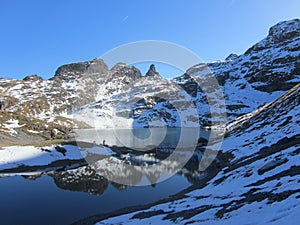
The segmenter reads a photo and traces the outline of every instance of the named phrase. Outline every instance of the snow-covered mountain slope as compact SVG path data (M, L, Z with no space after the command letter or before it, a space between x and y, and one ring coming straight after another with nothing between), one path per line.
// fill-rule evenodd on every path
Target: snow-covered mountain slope
M60 67L53 78L49 80L44 80L40 77L36 75L27 76L23 80L5 79L0 79L0 141L6 145L12 143L26 144L27 142L44 139L52 139L69 138L73 127L77 126L72 119L66 118L65 115L73 110L76 105L82 105L90 101L94 100L94 92L90 92L90 88L95 88L95 80L98 79L96 75L101 76L107 69L105 64L100 60L94 60L90 62L71 64ZM6 130L5 124L9 124L13 119L18 126ZM98 73L92 75L86 72L88 68L97 67ZM98 68L103 68L103 71Z
M102 60L93 60L90 62L76 63L62 66L57 69L54 77L49 80L44 80L40 77L36 75L27 76L22 80L4 79L0 79L0 95L1 109L11 112L21 112L25 115L49 119L56 115L62 115L72 111L77 105L80 106L94 100L95 91L90 91L95 89L96 80L101 80L101 76L107 73L107 68ZM92 73L94 67L97 67L97 73Z
M207 182L202 184L200 188L183 194L178 198L172 199L163 203L149 205L140 210L117 216L103 219L96 224L202 224L282 224L287 222L291 224L298 224L300 206L299 202L300 192L299 184L300 176L300 130L299 126L300 110L300 83L285 94L272 103L254 113L245 121L238 126L231 126L235 128L229 132L222 145L221 151L232 156L231 160L220 170L216 176Z
M300 82L300 20L296 19L289 21L281 22L270 28L269 33L267 37L250 48L243 54L239 56L229 57L224 61L197 65L188 70L186 74L178 78L174 78L174 82L178 82L194 99L197 104L198 110L200 117L209 115L209 109L205 104L205 96L197 84L199 79L198 72L205 80L205 73L212 73L216 77L223 92L229 120L241 115L248 113L269 102L273 101L295 85Z
M25 131L25 133L34 134L33 136L41 136L46 139L57 138L53 133L61 133L63 138L68 138L72 129L78 127L86 127L89 125L74 120L67 115L85 105L101 100L110 99L113 94L119 94L124 85L132 82L141 77L140 71L134 67L119 63L109 70L103 60L97 59L87 62L75 63L61 66L57 70L54 77L48 80L44 80L40 77L36 75L27 76L23 80L19 80L0 78L0 134L5 135L0 137L6 139L10 139L14 142L18 133ZM22 117L19 121L19 129L6 129L6 124L10 124L10 120L15 120L15 117ZM43 135L38 134L43 133Z
M161 77L156 71L154 65L151 65L149 70L145 76L123 85L116 91L112 94L104 97L99 95L100 100L92 104L85 106L73 114L74 118L80 121L84 121L93 127L100 127L127 128L136 127L155 126L160 127L166 125L172 127L188 126L191 127L199 125L196 111L193 101L191 101L189 96L184 90L168 80Z

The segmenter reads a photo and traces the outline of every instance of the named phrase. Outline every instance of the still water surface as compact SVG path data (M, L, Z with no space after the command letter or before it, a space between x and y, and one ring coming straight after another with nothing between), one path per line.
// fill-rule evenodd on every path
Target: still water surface
M150 186L136 187L129 187L124 190L119 190L110 183L102 195L96 195L88 193L65 190L58 188L51 177L45 175L35 180L29 180L19 176L0 178L0 197L1 201L0 208L0 224L14 225L26 224L30 225L39 224L49 225L58 224L69 224L86 217L101 213L109 212L129 206L144 204L150 203L176 193L190 185L185 178L177 175L163 182L159 183L154 187Z
M177 193L190 185L186 177L179 175L173 176L169 179L152 186L122 187L105 180L103 184L98 179L96 185L92 179L86 178L76 181L77 177L74 175L75 180L70 186L69 182L65 184L64 171L55 171L49 174L40 174L33 176L6 176L0 177L0 224L7 224L11 225L28 224L32 225L37 224L51 225L56 224L68 224L93 215L110 212L129 206L139 205L151 203ZM141 139L153 138L153 142L149 141L150 144L159 144L167 146L173 146L177 144L180 133L180 129L175 128L167 130L166 134L163 139L161 138L163 130L158 130L150 135L149 129L129 130L117 131L117 135L115 135L116 130L106 130L88 131L81 133L80 140L94 142L101 142L105 140L106 144L122 146L125 139L135 147L135 143L130 138L129 132L133 133ZM90 186L100 185L98 192L90 193ZM185 140L187 145L189 145L188 132ZM206 137L208 134L202 131L200 135Z

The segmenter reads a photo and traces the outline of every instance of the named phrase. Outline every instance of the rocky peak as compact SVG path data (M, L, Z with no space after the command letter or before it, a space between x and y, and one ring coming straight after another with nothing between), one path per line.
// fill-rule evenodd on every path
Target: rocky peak
M89 65L88 65L86 73L91 74L107 74L109 70L108 67L105 62L101 59L96 58L89 62Z
M23 80L26 81L43 81L43 78L35 74L31 75L29 75L24 78Z
M160 77L159 73L157 72L154 64L151 64L149 69L145 76L146 77L150 77L159 76Z
M252 53L260 50L269 48L273 48L279 45L285 45L289 42L292 42L296 40L298 41L298 45L299 47L300 31L300 20L298 19L294 19L292 20L280 22L273 26L269 29L269 32L267 37L250 48L244 53L247 54L252 54Z
M120 70L124 68L125 67L126 67L128 66L124 63L120 62L116 64L111 68L111 72L115 72Z
M54 77L50 79L57 79L66 80L75 79L84 75L92 75L107 74L108 72L108 68L107 66L102 59L93 59L93 60L85 62L73 63L64 65L59 67L56 71Z
M277 24L273 26L269 29L269 38L272 39L273 43L281 42L287 39L290 39L295 37L299 37L300 33L300 20L298 19L293 19L295 20L284 21Z
M74 63L63 65L58 68L55 73L54 78L60 78L64 79L68 77L68 75L73 74L82 74L86 71L89 64L89 62L80 62L78 63Z
M234 53L232 53L228 56L227 56L225 60L228 61L234 60L234 59L238 58L238 55Z
M125 77L125 76L133 80L136 80L142 77L140 70L133 66L129 66L124 63L117 63L117 64L113 66L111 70L113 79L114 78L119 77Z

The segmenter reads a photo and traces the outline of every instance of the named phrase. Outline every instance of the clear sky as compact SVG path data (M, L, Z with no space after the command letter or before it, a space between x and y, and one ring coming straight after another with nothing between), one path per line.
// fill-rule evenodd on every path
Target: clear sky
M51 78L58 66L68 63L90 60L98 57L107 51L120 45L135 41L146 40L160 40L173 42L191 50L207 62L226 58L231 52L241 54L251 46L266 36L268 31L269 27L280 21L300 17L300 0L209 0L205 1L197 0L81 0L0 0L0 77L22 78L26 75L37 74L45 78Z

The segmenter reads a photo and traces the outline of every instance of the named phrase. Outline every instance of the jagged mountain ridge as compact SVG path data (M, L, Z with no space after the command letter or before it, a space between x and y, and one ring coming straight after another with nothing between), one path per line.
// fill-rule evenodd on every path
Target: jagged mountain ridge
M224 61L197 65L191 68L182 76L174 79L168 84L158 76L152 82L149 78L146 83L138 79L135 83L123 88L128 97L137 104L126 104L127 98L122 98L123 93L115 96L107 100L94 104L94 108L84 108L78 113L84 117L90 118L94 121L102 117L108 118L105 125L114 127L112 119L116 116L111 112L110 108L124 108L128 109L132 112L132 116L125 113L131 120L131 124L136 127L141 127L151 125L152 118L163 117L163 123L169 126L189 126L180 121L176 112L176 107L171 105L169 99L162 100L161 98L149 97L145 97L140 101L141 89L145 95L152 96L162 95L173 100L172 93L178 93L184 95L183 90L190 95L189 98L196 104L200 125L209 125L211 121L210 116L210 109L207 103L206 97L199 85L199 79L205 80L212 73L217 79L224 95L227 114L229 120L250 112L267 103L273 101L295 85L300 81L299 61L300 57L300 50L299 46L300 40L300 21L298 19L290 21L282 22L270 28L268 36L264 39L247 50L244 54L239 56L233 55ZM183 97L175 96L178 100ZM104 122L99 122L100 127Z
M60 126L70 127L72 118L67 118L70 123L66 124L62 119L75 110L75 118L80 119L92 126L96 125L102 127L114 127L113 117L117 116L122 117L133 126L140 127L152 125L157 126L165 125L170 126L191 126L199 120L201 125L210 125L210 110L207 104L206 97L198 83L198 79L206 79L206 75L211 72L217 79L224 94L228 119L233 119L241 115L251 112L261 106L276 99L286 91L299 82L300 37L299 33L300 19L281 22L270 28L268 36L264 39L250 48L242 56L232 55L224 61L196 65L188 70L184 75L173 79L169 81L161 77L152 66L146 76L142 76L137 68L120 63L109 70L103 60L97 59L87 62L67 64L58 68L53 78L45 80L36 75L28 76L22 80L6 79L0 79L0 107L3 112L18 113L30 118L34 117L40 119L46 123L55 122ZM198 119L193 115L187 123L183 124L174 106L170 103L169 98L173 100L186 111L192 106L190 101L196 105ZM2 121L1 130L6 132L4 124L8 121ZM158 123L154 120L158 117L163 118ZM196 73L202 76L192 76ZM186 106L186 100L190 100ZM40 128L36 128L38 133Z
M23 133L24 130L27 135L40 136L47 139L70 138L71 129L78 127L87 127L86 123L74 122L73 118L68 117L68 114L84 105L94 102L97 98L98 94L96 90L101 89L102 96L110 95L111 92L119 92L119 86L127 84L140 77L141 77L140 71L135 68L121 64L117 64L110 71L102 60L96 59L88 62L76 63L65 65L58 68L53 78L48 80L44 80L37 75L26 76L23 80L0 78L0 136L1 140L7 139L6 135L14 137L8 137L13 143L17 133ZM111 83L111 79L115 85L106 85ZM53 135L53 133L58 133L58 135ZM105 86L105 90L101 88Z
M215 75L224 94L228 117L228 119L232 119L243 114L251 112L261 106L276 99L299 82L300 66L299 62L300 58L300 26L299 19L279 23L270 28L268 36L264 39L247 50L243 55L232 57L228 60L206 64L211 71ZM199 115L204 115L209 114L209 109L203 104L205 97L197 84L197 79L189 77L189 73L175 79L175 81L180 82L180 85L191 94L197 104L199 111ZM206 65L200 64L190 69L195 71L200 70Z

